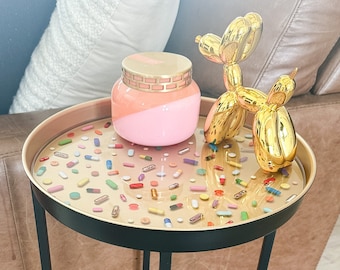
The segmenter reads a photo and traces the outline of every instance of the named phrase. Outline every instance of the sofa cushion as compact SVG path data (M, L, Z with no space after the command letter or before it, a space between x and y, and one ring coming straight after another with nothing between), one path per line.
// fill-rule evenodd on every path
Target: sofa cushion
M209 5L203 0L196 0L194 5L189 1L182 1L174 28L165 50L179 53L188 57L193 63L193 77L200 87L203 95L217 97L225 91L222 74L222 67L205 59L199 52L197 46L194 42L196 35L203 35L207 33L212 33L222 36L229 23L238 16L243 16L249 12L257 12L263 17L263 32L260 42L251 56L245 61L240 63L243 73L244 85L257 88L267 93L281 74L289 74L295 67L300 68L296 77L297 85L294 95L299 95L310 91L315 82L318 69L324 61L339 37L340 11L337 0L317 0L312 2L305 0L284 1L272 1L268 0L256 1L243 1L231 0L215 5ZM187 14L196 14L191 17Z
M142 51L163 51L173 26L178 10L179 0L168 0L164 1L152 0L139 1L103 0L96 1L86 0L69 1L65 0L59 0L51 18L49 26L44 33L40 42L35 50L10 109L10 113L48 109L68 106L92 99L109 96L114 82L120 77L121 69L121 62L127 55Z
M340 37L338 41L332 51L328 56L324 64L320 68L318 72L317 81L314 87L312 92L317 95L329 94L334 93L340 93L340 79L339 81L340 73Z

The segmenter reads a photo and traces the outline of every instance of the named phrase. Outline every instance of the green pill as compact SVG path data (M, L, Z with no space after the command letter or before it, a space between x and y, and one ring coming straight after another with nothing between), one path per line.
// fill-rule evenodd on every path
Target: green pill
M61 146L68 144L72 142L72 139L68 138L69 139L64 139L58 142L58 145Z
M257 207L257 201L255 200L252 201L252 206L255 207Z
M202 168L198 169L197 168L196 172L199 176L200 175L204 176L206 174L206 170Z
M109 179L107 179L106 182L107 185L113 189L116 190L118 189L118 185L111 180Z
M250 219L249 218L248 213L246 211L242 211L241 214L241 219L242 221Z
M70 199L75 200L79 199L80 197L80 193L78 192L71 192L69 195Z
M177 199L177 195L171 195L170 197L170 201L171 200L173 201Z
M38 170L36 174L38 176L42 176L46 171L46 167L45 166L41 166Z

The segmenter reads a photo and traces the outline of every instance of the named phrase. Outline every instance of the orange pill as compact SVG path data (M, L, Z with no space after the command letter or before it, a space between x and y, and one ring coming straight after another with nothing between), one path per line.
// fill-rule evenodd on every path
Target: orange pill
M158 186L158 181L154 180L150 182L150 185L154 187Z
M207 226L214 226L214 223L210 221L207 223Z
M171 168L177 167L177 164L173 162L170 162L169 165L169 167L173 167Z
M265 198L267 202L273 202L274 200L274 196L270 195L267 195L269 196L265 196L267 197Z
M94 153L97 154L101 154L102 152L102 150L98 148L94 150Z
M50 162L50 165L53 166L58 166L59 164L59 162L54 160Z
M145 225L149 224L151 222L150 219L151 218L146 217L142 217L141 219L141 223Z
M224 195L224 191L222 190L215 190L214 192L216 196L223 196Z

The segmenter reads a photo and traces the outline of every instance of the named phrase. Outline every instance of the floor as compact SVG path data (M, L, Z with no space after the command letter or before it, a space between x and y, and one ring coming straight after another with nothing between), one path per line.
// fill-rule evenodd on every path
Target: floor
M327 244L324 252L320 260L316 270L335 270L340 269L340 215L339 217L331 235L331 236Z

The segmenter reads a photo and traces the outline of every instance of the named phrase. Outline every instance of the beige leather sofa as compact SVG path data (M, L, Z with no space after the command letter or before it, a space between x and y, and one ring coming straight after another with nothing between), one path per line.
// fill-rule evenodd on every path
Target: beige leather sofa
M340 168L338 160L340 153L340 78L340 47L339 43L340 29L340 12L337 1L264 1L221 1L185 0L181 3L176 23L169 41L166 50L185 55L193 62L194 78L200 86L203 95L217 97L225 91L222 81L222 66L209 62L200 55L193 41L196 35L211 32L221 36L229 22L236 16L241 16L250 11L257 11L262 15L264 22L263 36L254 54L242 64L245 85L252 86L266 92L279 75L289 73L295 66L299 67L296 94L287 105L297 132L304 138L314 151L317 162L317 173L315 181L296 214L288 222L278 229L268 269L299 269L306 270L315 269L340 212ZM37 238L29 182L23 170L21 159L21 149L26 138L34 127L57 110L43 111L9 115L0 115L0 196L2 204L0 212L0 269L39 269L40 265ZM47 214L48 228L53 269L140 269L140 252L99 242L79 234L67 228ZM173 254L173 269L255 269L261 248L262 240L257 240L231 248L206 252ZM158 255L152 252L151 263L153 269L157 269Z

